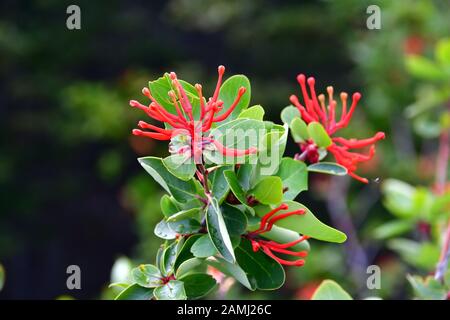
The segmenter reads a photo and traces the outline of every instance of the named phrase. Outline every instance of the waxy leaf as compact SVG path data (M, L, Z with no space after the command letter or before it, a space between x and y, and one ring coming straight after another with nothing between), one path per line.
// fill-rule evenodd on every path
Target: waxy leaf
M291 105L284 108L281 113L281 120L282 120L284 124L290 125L293 119L296 118L300 118L300 114L299 110L295 107Z
M239 184L244 191L248 191L252 185L251 186L252 177L254 169L255 166L251 164L241 164L237 172L237 179Z
M315 144L321 148L325 148L329 147L332 143L332 141L325 129L319 122L310 122L308 125L308 133L310 137L311 137Z
M200 237L191 247L191 251L194 256L198 258L204 258L216 255L218 252L211 240L208 234L205 234Z
M194 175L196 171L196 166L192 158L184 155L179 154L175 154L167 157L163 159L163 163L168 171L176 177L184 181L190 180Z
M158 103L171 113L175 115L176 114L176 110L168 94L169 90L174 90L176 93L176 89L173 87L172 82L168 73L165 73L163 76L154 81L149 81L149 88L153 96ZM181 84L185 91L189 101L192 105L194 117L195 119L199 119L200 100L198 96L197 92L194 86L183 80L179 79L180 84Z
M186 275L194 272L194 273L198 272L199 267L203 265L204 266L206 265L202 263L205 261L203 259L195 258L191 258L187 260L186 260L180 264L176 271L175 277L176 276L177 280Z
M279 214L285 213L300 209L305 210L305 213L301 215L294 215L277 221L276 225L292 230L301 234L309 236L316 239L324 241L340 243L344 242L347 238L345 234L323 223L314 216L308 208L301 204L293 201L285 201L284 203L288 205L289 209L280 211ZM259 217L263 216L268 212L265 210L258 210L255 206L255 210Z
M288 134L288 126L286 125L283 126L275 124L271 124L270 129L267 128L268 132L261 141L259 156L254 178L257 181L261 175L267 176L272 175L277 171L280 161L284 153L286 146Z
M133 284L131 285L130 285L116 296L115 300L151 300L153 297L153 293L154 289L152 288L145 288L137 284Z
M188 181L184 181L176 177L169 172L164 165L161 158L151 157L138 158L139 162L150 175L169 193L179 202L185 202L193 199L199 192L199 188L193 180Z
M253 287L263 290L271 290L276 289L282 286L285 280L285 272L281 265L276 261L265 254L261 251L254 252L250 243L247 239L243 239L240 244L235 250L237 262L242 269L246 273L249 280Z
M251 95L251 88L249 79L243 75L234 75L226 80L222 85L220 89L218 99L224 102L222 111L219 115L225 112L232 105L236 98L238 94L239 89L242 87L246 88L246 91L243 95L231 114L224 120L220 123L224 123L236 119L241 112L248 107L250 101Z
M223 201L227 195L230 189L229 185L224 175L225 170L229 170L233 167L232 166L228 166L224 165L226 166L221 166L213 171L208 176L211 186L211 191L214 197L218 200L219 204L223 202Z
M194 219L182 219L184 220L179 220L171 222L167 222L169 228L178 234L190 234L198 232L201 228L200 222Z
M191 209L183 210L175 213L168 217L167 220L169 222L176 222L182 220L191 219L198 219L200 214L200 208L193 208Z
M162 283L161 278L162 276L160 270L156 266L149 264L141 265L131 270L131 275L134 282L143 287L150 288L159 287Z
M155 227L154 232L157 237L168 240L175 239L177 235L177 232L171 229L169 226L168 222L164 220L161 220Z
M160 204L161 210L164 216L167 218L175 214L180 211L180 209L176 203L171 197L167 195L163 195L160 201Z
M211 276L207 274L197 273L189 274L179 279L183 281L186 294L189 299L198 299L206 295L211 292L217 285L216 280Z
M255 105L243 111L239 114L238 118L244 118L258 120L262 121L264 116L265 112L262 106L258 105Z
M295 142L298 143L303 142L309 139L309 136L307 124L299 117L296 117L291 121L290 126L292 136Z
M173 273L174 273L174 267L179 251L180 251L183 244L183 241L175 241L170 244L163 252L162 259L162 270L165 276L167 276Z
M343 166L336 163L328 162L321 162L313 164L312 164L307 167L308 171L340 176L345 176L348 172L347 168Z
M200 234L196 234L189 236L184 242L182 247L178 255L175 264L175 270L179 270L178 269L183 262L188 260L194 257L190 251L192 246L201 236Z
M268 176L262 178L249 193L253 195L260 203L265 204L278 204L282 201L283 195L283 186L281 178L276 176Z
M239 265L231 263L222 258L218 257L214 257L213 259L208 259L207 262L208 264L228 276L232 277L243 285L250 290L255 291L255 286L249 280L246 273Z
M285 191L283 194L283 200L293 200L299 193L308 189L308 172L306 164L303 162L295 160L291 158L283 158L277 171L275 175L281 178L283 187Z
M214 197L209 199L209 204L206 211L206 220L208 232L211 240L219 253L228 261L233 263L235 261L235 257L232 244L230 238L228 231L219 206L217 201Z
M157 300L186 300L187 298L183 282L181 281L175 280L171 280L166 284L162 286L158 287L154 289L154 295Z
M231 236L235 235L240 236L245 232L247 225L247 219L244 213L238 208L234 206L227 204L223 204L221 207L222 214L228 231Z
M312 296L312 300L353 300L351 296L338 284L332 280L324 280L316 290Z
M231 170L228 170L224 172L225 179L226 179L229 185L231 190L236 198L243 204L247 205L247 200L245 191L242 188L237 177L235 172Z

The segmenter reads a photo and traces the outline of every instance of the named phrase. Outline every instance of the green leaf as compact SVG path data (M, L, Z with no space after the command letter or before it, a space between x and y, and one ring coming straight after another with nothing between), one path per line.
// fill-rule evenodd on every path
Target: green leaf
M387 222L374 229L373 234L374 238L379 239L385 239L395 237L405 233L411 230L415 224L415 221L409 220L396 220L394 221Z
M444 285L437 281L432 277L428 277L424 279L418 276L414 276L407 274L407 278L409 282L413 288L417 296L422 299L429 300L445 300L447 296L447 291Z
M176 177L184 181L191 180L194 175L196 171L196 166L192 158L188 156L180 154L176 154L167 157L163 159L163 163L169 172L173 174Z
M182 263L194 257L190 251L192 246L197 240L202 235L198 234L196 234L189 236L184 242L182 247L178 255L175 264L175 270L179 270L178 269Z
M152 288L145 288L137 284L132 284L125 289L116 296L115 300L151 300L153 297L153 293L154 289Z
M321 148L325 148L329 147L332 143L332 141L325 129L319 122L310 122L308 125L307 130L309 135L315 143L315 144Z
M210 136L227 148L242 150L259 147L260 138L264 136L265 130L264 122L251 119L237 119L223 124L214 129L210 132ZM224 155L212 144L204 150L203 155L209 162L217 164L228 164L245 163L246 159L250 159L252 157L256 157L256 154L248 155L244 156Z
M306 123L299 117L295 117L291 122L290 125L291 133L293 138L296 143L303 142L309 139L308 127Z
M222 85L220 89L218 99L224 102L222 111L219 115L225 112L232 105L236 98L238 94L238 90L242 87L246 88L246 92L245 92L229 117L220 123L224 123L236 119L241 112L248 107L250 101L251 93L251 89L250 82L246 76L242 75L234 75L226 80Z
M299 110L295 107L291 105L284 108L281 113L281 120L282 120L284 124L290 125L294 118L300 118L300 114Z
M193 273L195 274L190 274L183 277L180 279L183 281L186 294L189 299L198 299L208 294L217 286L217 282L214 278L207 274L197 273Z
M149 264L143 264L131 270L131 275L134 282L143 287L150 288L158 287L162 284L161 277L162 277L161 273L157 267L153 265Z
M420 243L408 239L396 238L391 240L387 244L388 248L392 250L397 252L402 258L404 260L415 267L420 268L424 270L429 270L434 269L439 259L440 251L438 246L430 242L424 242Z
M250 164L241 164L237 172L237 177L238 183L244 191L248 191L249 190L251 186L252 174L254 170L254 165Z
M204 258L216 255L218 252L211 240L210 235L206 234L200 237L191 247L191 251L194 256L198 258Z
M258 105L256 105L242 111L239 115L238 118L244 118L258 120L262 121L264 116L265 112L262 106Z
M163 270L162 270L165 276L167 276L173 273L174 273L174 268L177 257L180 250L184 242L180 241L175 241L170 244L163 252L162 259L162 264Z
M450 67L450 38L445 38L439 40L436 46L435 55L436 53L436 58L441 64L445 66Z
M167 218L175 214L180 211L180 209L176 203L171 197L167 195L163 195L161 198L160 203L161 210L164 216Z
M316 290L312 296L312 300L353 300L352 298L339 284L332 280L324 280Z
M178 280L171 280L166 284L155 289L154 290L154 295L157 300L186 300L187 298L183 282Z
M260 147L258 160L257 167L255 171L255 180L258 180L259 176L263 175L267 176L269 175L273 175L277 170L285 150L287 141L288 133L288 126L286 125L282 126L274 124L270 129L268 133L265 135L260 144Z
M170 228L168 222L164 221L166 220L161 220L155 227L154 231L155 235L162 239L171 240L176 238L177 234L175 231Z
M342 176L346 175L348 172L347 168L343 166L336 163L330 162L320 162L318 163L312 164L308 166L307 170L311 172L316 172L320 173L333 175Z
M200 222L194 219L182 219L184 220L179 220L167 223L170 229L174 231L175 233L180 234L192 234L198 232L201 228Z
M283 284L285 280L285 274L284 270L278 262L269 257L261 251L254 252L250 243L247 239L243 239L235 251L238 264L247 275L248 278L253 287L263 290L271 290L280 288Z
M294 215L280 220L276 222L276 225L292 230L301 234L309 236L309 237L324 241L340 243L344 242L347 238L345 234L338 230L326 225L316 218L308 208L301 204L293 201L285 201L289 208L286 210L281 210L279 214L285 213L300 209L305 210L305 213L301 215ZM255 207L255 211L260 217L264 216L267 212L266 210L260 210Z
M300 161L295 160L291 158L283 158L281 162L278 170L275 175L281 178L283 187L283 188L287 190L283 193L283 200L293 200L299 193L308 189L308 171L305 163Z
M160 158L151 157L138 158L139 162L150 175L169 193L179 202L185 202L191 200L199 193L198 187L193 180L188 181L184 181L177 178L168 171Z
M283 186L281 178L276 176L268 176L262 178L249 193L253 195L260 203L265 204L274 204L274 205L278 204L282 201L283 195Z
M207 262L208 264L226 275L232 277L244 286L250 290L254 291L256 289L253 284L251 284L248 278L246 273L239 265L231 263L222 258L218 257L214 257L213 259L208 259Z
M416 55L410 55L406 57L406 68L412 75L425 80L436 80L445 79L445 72L434 62L422 56Z
M413 205L413 200L416 189L412 186L402 181L394 179L388 179L383 182L381 188L383 193L385 197L383 202L386 208L392 213L397 216L401 218L411 218L419 214L415 209Z
M217 201L214 197L209 199L209 204L206 211L206 221L207 225L208 233L214 245L220 254L228 261L233 263L235 261L235 257L232 245L228 231L219 206Z
M246 205L247 203L246 193L245 193L240 184L235 172L231 170L227 170L223 172L225 177L229 185L232 192L235 196L241 203Z
M221 212L229 234L231 236L235 235L240 236L245 232L247 225L247 219L244 213L238 208L234 206L227 204L223 204L221 207Z
M233 167L231 166L220 166L220 167L216 169L211 173L208 176L211 186L211 191L213 195L216 199L218 199L219 204L223 202L223 201L227 195L230 189L229 185L224 175L225 170L229 170Z
M168 95L168 91L176 89L172 85L172 83L168 73L165 73L163 76L154 81L149 81L149 88L155 100L169 112L176 115L176 110L171 100ZM179 79L180 83L186 92L187 97L193 108L194 119L199 119L199 111L200 101L196 90L194 86L183 80Z
M178 279L188 274L198 272L199 267L205 264L203 264L204 260L203 259L195 258L191 258L186 260L180 264L176 271L176 278Z
M176 222L182 220L191 219L198 219L200 214L200 208L193 208L191 209L183 210L175 213L167 218L167 221L170 222Z

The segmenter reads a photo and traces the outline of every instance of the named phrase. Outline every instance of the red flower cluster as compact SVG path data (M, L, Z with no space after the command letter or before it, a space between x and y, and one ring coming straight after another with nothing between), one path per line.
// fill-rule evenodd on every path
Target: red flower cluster
M337 121L336 109L337 103L333 96L333 86L327 86L328 100L328 106L325 102L325 96L321 94L317 96L315 90L315 80L312 76L306 80L305 75L301 74L296 78L301 88L304 102L303 106L296 95L291 95L290 100L297 108L301 115L302 120L307 123L316 122L321 123L332 140L332 144L326 149L332 153L338 163L347 168L349 175L362 182L368 183L367 179L359 176L354 173L359 163L370 160L375 155L375 143L379 140L384 139L385 135L383 132L378 132L371 138L359 140L357 139L347 139L340 137L331 137L335 132L347 126L352 116L357 104L361 97L361 94L357 92L353 94L351 107L347 111L347 101L348 95L344 92L340 93L340 98L342 106L339 119ZM300 145L302 151L301 160L306 159L312 163L318 162L319 158L318 153L318 149L312 141L308 141ZM357 149L366 147L370 145L369 154L364 154L348 151L351 149ZM306 82L308 83L310 95L308 93Z
M222 114L218 114L223 108L223 101L218 99L220 89L225 68L224 66L218 66L218 81L213 96L206 102L202 93L202 87L199 83L195 85L200 102L200 116L199 120L194 120L193 108L183 87L174 72L170 72L170 78L175 89L168 92L169 97L176 111L176 115L171 113L161 106L153 96L149 88L143 88L142 93L152 101L148 106L143 105L134 99L129 102L131 106L141 109L150 117L155 120L165 123L169 129L164 129L147 123L143 121L139 121L138 126L142 129L147 129L152 131L145 131L138 129L133 129L133 134L139 136L143 136L158 140L170 140L178 135L183 134L189 137L189 144L190 148L178 148L173 152L180 153L190 152L196 160L202 154L202 150L208 145L213 144L219 152L227 156L240 156L254 153L258 150L254 148L250 148L246 150L238 150L225 147L219 142L211 137L204 136L211 128L213 123L217 123L226 119L233 111L246 91L244 87L239 88L236 99Z
M256 252L260 249L271 258L284 265L297 266L303 266L305 262L303 259L292 261L287 260L277 257L273 252L299 257L306 257L308 252L304 251L296 252L287 249L309 238L309 237L305 235L294 241L288 243L282 244L272 241L264 240L258 237L261 234L265 232L269 232L275 222L293 215L301 215L305 213L305 210L301 209L273 216L279 211L288 209L288 205L283 204L264 215L262 219L261 218L260 226L257 230L247 233L245 237L251 241L253 251Z

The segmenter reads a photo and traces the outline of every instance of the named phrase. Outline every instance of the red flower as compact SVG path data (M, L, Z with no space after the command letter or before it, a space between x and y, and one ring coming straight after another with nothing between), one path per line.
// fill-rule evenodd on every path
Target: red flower
M279 211L288 209L288 205L283 204L264 215L262 219L261 218L260 227L256 230L248 233L244 236L251 241L253 251L256 252L260 249L267 255L281 264L295 266L303 266L305 262L302 258L294 261L285 260L274 255L274 252L298 257L307 257L307 252L305 251L295 252L287 249L309 238L309 237L305 235L294 241L284 244L280 244L274 241L270 241L259 238L259 235L265 232L269 232L275 222L293 215L301 215L305 213L305 210L301 209L273 216Z
M223 108L223 101L218 99L220 89L225 68L224 66L218 66L218 81L213 96L206 102L202 93L202 87L199 83L195 85L200 101L200 116L199 120L195 120L193 114L193 108L183 87L178 80L174 72L170 72L170 78L175 89L168 92L168 94L176 111L176 114L172 114L162 107L153 96L149 88L143 88L142 93L152 101L148 106L143 105L134 99L129 102L131 106L141 109L150 117L155 120L165 123L170 129L164 129L150 124L143 121L139 121L138 126L142 129L152 130L150 131L144 131L137 128L132 131L134 135L147 137L158 140L170 140L179 135L183 135L187 136L188 143L185 147L177 148L170 148L170 152L180 154L189 153L196 159L196 163L201 160L201 155L204 148L209 145L214 145L216 149L224 155L229 156L238 156L251 154L257 151L254 147L246 150L238 150L225 147L218 141L207 135L213 124L225 120L232 112L246 91L244 87L239 88L236 98L232 104L222 114L217 115Z
M331 137L340 129L345 128L348 124L352 116L357 104L361 97L361 94L357 92L353 94L351 107L347 111L347 101L348 95L344 92L340 93L340 98L342 106L339 119L337 119L336 110L337 102L333 98L333 86L327 86L328 100L328 107L325 103L325 96L322 94L316 97L315 86L315 80L312 76L306 80L305 75L301 74L296 78L301 88L304 101L304 106L300 103L298 97L294 95L290 95L290 101L296 106L300 113L303 121L307 123L316 122L320 122L332 140L332 144L326 149L332 153L338 163L347 168L349 175L362 182L368 183L368 180L359 176L354 173L359 163L370 160L375 153L375 144L377 141L385 138L384 132L378 132L371 138L359 140L357 139L347 139L340 137ZM312 163L319 162L318 148L312 140L299 144L303 153L295 158L302 160L305 159ZM369 154L363 154L349 151L349 150L362 148L370 146ZM308 93L306 82L308 83L310 95Z

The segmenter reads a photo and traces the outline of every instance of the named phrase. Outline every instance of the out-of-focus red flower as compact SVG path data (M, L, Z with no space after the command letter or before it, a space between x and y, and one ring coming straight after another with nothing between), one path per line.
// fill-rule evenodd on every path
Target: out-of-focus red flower
M287 249L309 238L308 236L304 235L298 239L289 243L281 244L274 241L265 240L259 237L262 234L271 230L274 223L279 220L286 218L293 215L301 215L305 213L305 210L301 209L281 214L275 216L279 211L288 209L288 205L283 204L263 216L258 229L246 234L245 237L251 241L253 251L256 252L261 249L264 253L281 264L293 266L303 266L305 262L302 258L294 261L286 260L276 256L274 253L284 254L299 257L307 257L307 251L302 251L298 252L289 250Z
M425 47L425 43L424 38L418 35L410 35L404 40L403 47L405 54L415 54L419 55L423 53Z
M251 148L244 150L239 150L225 147L219 141L215 140L207 134L210 130L213 123L218 123L226 119L233 111L246 91L244 87L239 88L237 95L234 101L222 114L218 114L223 108L223 101L218 99L223 76L225 70L225 66L218 66L218 81L213 95L206 102L202 93L202 87L199 83L195 85L200 102L200 116L199 120L195 120L193 114L193 108L183 87L174 72L170 72L170 78L175 89L168 92L168 95L176 111L176 114L170 113L156 101L149 88L143 88L142 93L152 101L148 106L142 104L135 100L130 101L131 106L142 110L151 118L155 120L166 124L169 129L161 128L143 121L139 121L138 125L141 129L133 129L133 134L137 136L142 136L158 140L170 140L179 135L183 135L187 137L188 141L187 147L170 149L171 153L184 154L188 154L200 162L203 149L210 145L214 145L216 149L224 155L229 156L241 156L256 153L256 148ZM142 129L149 130L144 132Z
M301 300L311 300L312 297L316 290L322 282L318 281L312 281L307 283L297 290L295 294L295 298Z
M312 122L320 122L330 137L333 143L327 149L335 158L338 163L347 168L349 175L362 182L368 183L367 179L359 176L354 173L359 163L370 160L375 155L375 144L377 141L385 138L384 132L377 132L372 138L358 140L353 138L349 139L341 137L332 137L338 130L347 127L350 121L357 104L361 97L361 94L357 92L353 94L351 107L347 110L347 102L348 94L344 92L340 93L341 107L340 118L338 119L336 112L337 103L333 96L334 90L332 86L327 86L328 100L328 105L326 105L326 99L324 94L316 95L315 86L315 80L312 76L306 79L305 75L301 74L296 77L300 85L304 102L303 106L296 95L291 95L290 100L299 110L302 120L308 124ZM311 163L319 162L319 157L318 148L311 139L299 145L303 155L301 159L307 160ZM364 154L350 151L352 149L370 147L368 154ZM307 83L309 87L309 92L308 94Z

